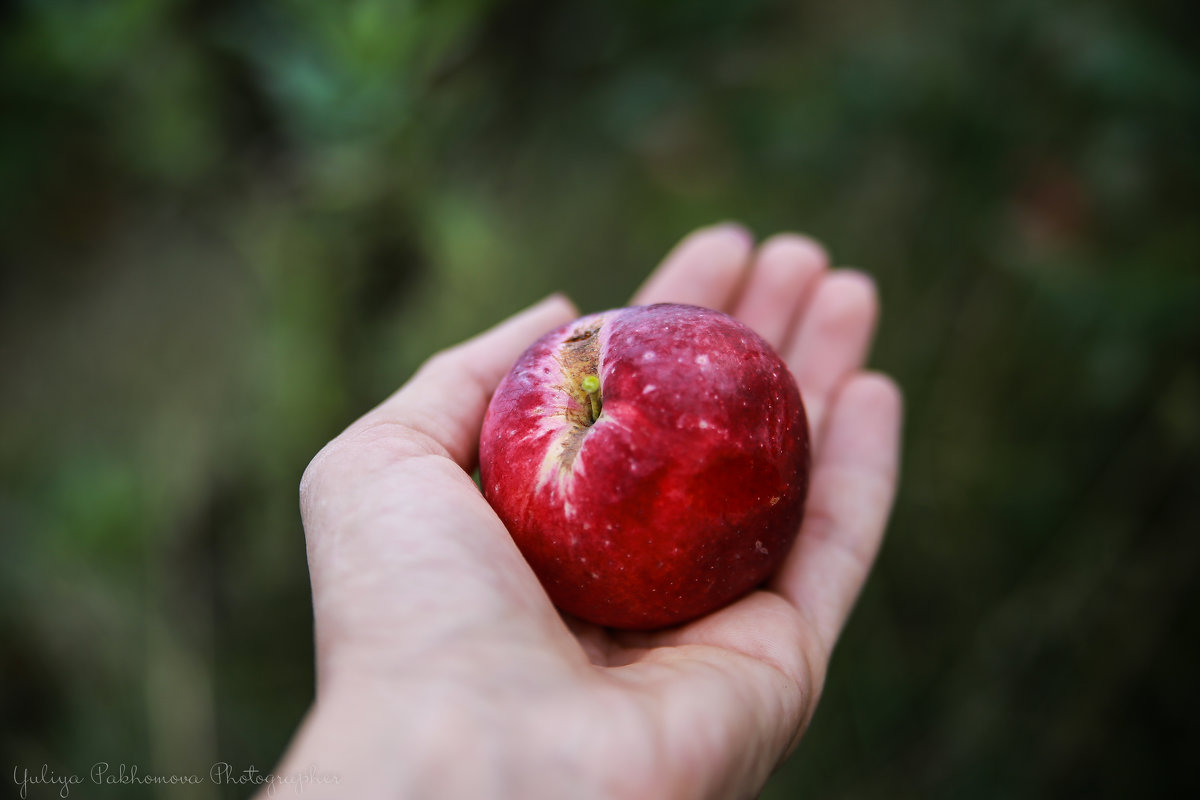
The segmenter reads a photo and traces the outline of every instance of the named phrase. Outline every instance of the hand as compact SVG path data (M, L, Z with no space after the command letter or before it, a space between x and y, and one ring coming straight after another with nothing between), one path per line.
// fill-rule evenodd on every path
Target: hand
M748 233L727 224L693 233L676 248L633 298L634 303L685 302L725 310L755 328L788 362L802 390L814 436L813 469L805 522L791 554L769 585L690 625L659 632L614 632L560 616L471 478L481 421L491 393L522 350L543 333L578 316L567 300L554 296L462 345L433 356L402 389L348 428L313 459L301 484L301 498L313 592L318 678L317 700L277 774L285 776L310 770L339 777L339 786L309 786L313 794L455 798L513 797L732 798L753 796L802 735L820 694L830 654L876 554L895 491L901 410L898 390L888 378L862 371L877 314L873 282L862 273L829 269L825 253L808 238L777 235L756 249Z

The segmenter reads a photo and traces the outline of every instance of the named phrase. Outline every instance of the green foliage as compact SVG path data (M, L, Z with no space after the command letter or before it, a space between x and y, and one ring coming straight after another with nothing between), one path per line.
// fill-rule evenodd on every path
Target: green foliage
M737 217L761 234L799 228L826 240L838 260L873 272L885 307L875 363L900 377L909 409L904 485L883 559L841 646L811 735L765 795L887 797L1147 794L1175 790L1195 705L1200 425L1200 283L1196 191L1200 176L1200 69L1189 39L1197 13L1183 3L717 2L254 2L29 0L0 7L0 443L0 611L3 748L17 762L80 770L97 760L127 761L157 772L205 770L216 759L267 769L280 752L312 693L310 621L295 485L307 460L330 436L408 377L423 358L554 290L567 290L586 311L620 304L675 239L696 225Z

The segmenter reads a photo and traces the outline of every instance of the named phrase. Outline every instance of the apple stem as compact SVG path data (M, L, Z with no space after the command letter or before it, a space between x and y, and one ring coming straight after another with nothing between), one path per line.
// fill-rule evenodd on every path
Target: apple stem
M590 405L590 415L588 423L590 425L594 423L598 418L601 412L602 405L599 391L600 387L600 382L597 376L593 375L587 375L581 381L581 388L587 395Z

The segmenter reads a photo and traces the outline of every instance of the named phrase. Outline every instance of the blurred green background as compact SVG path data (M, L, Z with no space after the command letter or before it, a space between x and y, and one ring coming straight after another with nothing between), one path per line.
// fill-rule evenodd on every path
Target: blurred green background
M306 462L329 437L408 377L423 358L557 289L589 311L620 304L671 244L694 226L736 217L759 233L802 229L878 279L885 309L874 364L898 376L908 401L903 489L879 566L835 657L825 698L808 737L764 797L1029 797L1170 795L1190 784L1180 767L1197 746L1200 609L1200 78L1198 5L1184 2L667 2L202 0L0 1L0 667L4 763L81 773L99 759L161 773L204 773L213 761L270 769L306 707L312 688L310 609L295 486ZM188 797L243 796L208 785Z

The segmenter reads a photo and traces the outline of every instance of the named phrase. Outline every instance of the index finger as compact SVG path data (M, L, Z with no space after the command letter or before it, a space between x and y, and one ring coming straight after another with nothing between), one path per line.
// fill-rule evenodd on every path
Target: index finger
M727 311L731 308L753 251L753 237L744 227L730 222L695 231L683 239L669 254L634 295L632 305L645 305L666 302L689 304Z

